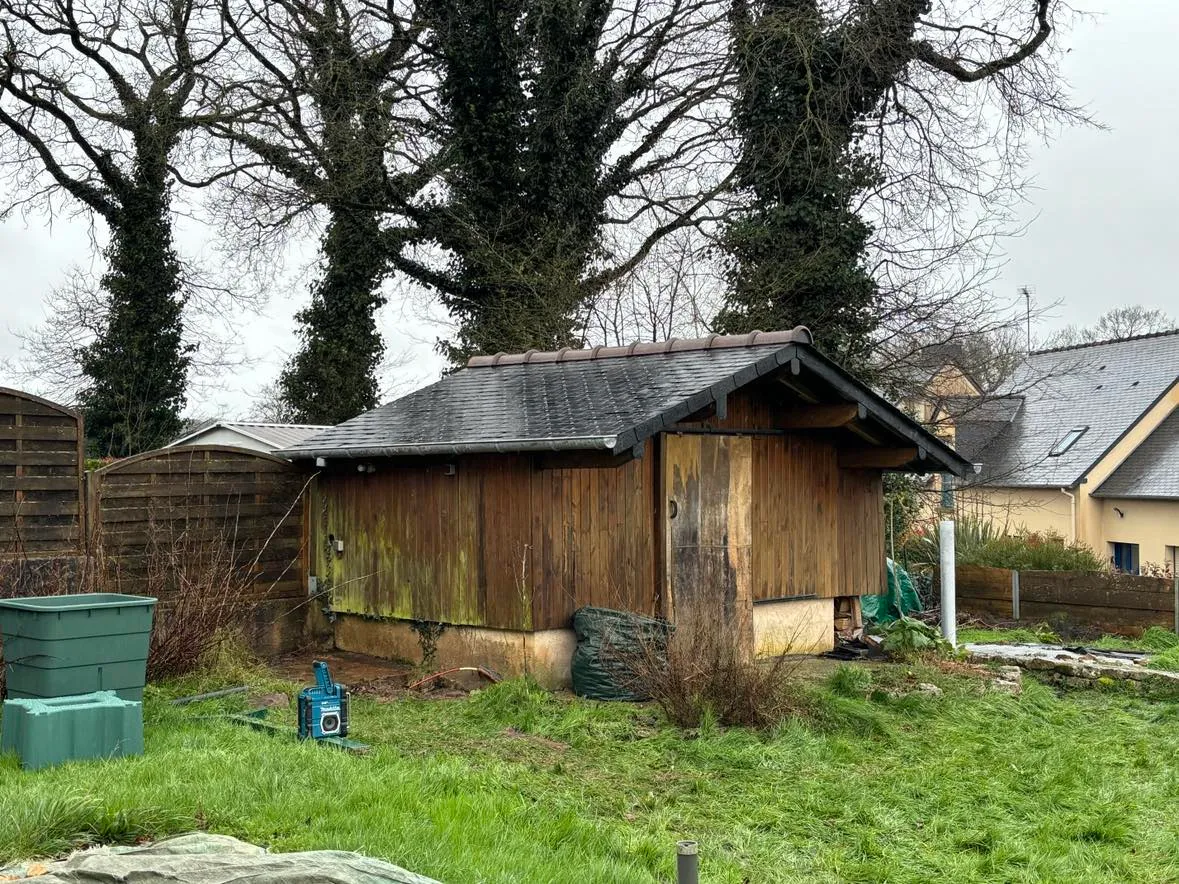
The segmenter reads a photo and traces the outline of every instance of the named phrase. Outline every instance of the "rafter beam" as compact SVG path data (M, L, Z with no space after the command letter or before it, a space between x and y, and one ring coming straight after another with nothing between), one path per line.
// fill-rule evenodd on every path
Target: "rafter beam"
M796 380L789 378L785 376L779 375L778 382L790 390L801 399L808 403L818 403L818 398L810 390Z
M822 429L843 427L856 420L861 420L867 417L867 409L855 403L840 403L838 404L820 404L800 406L791 409L778 417L776 424L783 429Z
M839 467L849 469L888 469L901 467L920 459L922 453L918 447L893 447L891 448L866 448L846 449L839 452Z

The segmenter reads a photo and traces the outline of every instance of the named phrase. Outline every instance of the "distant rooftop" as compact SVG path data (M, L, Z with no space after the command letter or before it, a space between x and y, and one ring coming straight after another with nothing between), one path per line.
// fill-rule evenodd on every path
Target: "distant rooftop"
M1017 396L1023 401L999 432L978 451L968 456L984 465L978 481L1001 486L1028 487L1069 487L1079 483L1114 444L1179 380L1179 329L1122 339L1034 351L1001 390L1013 407Z
M199 427L170 443L167 447L192 443L195 438L219 429L225 429L242 434L274 449L285 448L299 443L308 437L318 432L329 429L329 425L320 425L241 421L213 421Z
M1179 328L1167 330L1099 341L1085 342L1057 347L1040 349L1031 351L1029 355L1033 356L1043 354L1065 352L1109 345L1150 339L1175 335L1179 335Z
M1168 416L1093 493L1096 497L1143 499L1179 500L1179 408Z

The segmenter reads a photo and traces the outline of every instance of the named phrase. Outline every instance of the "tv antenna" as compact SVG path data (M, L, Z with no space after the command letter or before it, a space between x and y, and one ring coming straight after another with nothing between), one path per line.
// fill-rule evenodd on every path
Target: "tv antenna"
M1031 325L1031 301L1034 290L1031 286L1025 285L1020 287L1019 292L1025 299L1026 307L1026 322L1027 344L1027 350L1030 354L1032 348Z

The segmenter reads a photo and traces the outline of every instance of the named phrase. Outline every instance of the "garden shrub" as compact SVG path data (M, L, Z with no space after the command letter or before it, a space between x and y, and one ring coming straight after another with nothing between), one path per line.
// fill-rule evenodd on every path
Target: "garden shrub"
M1084 571L1094 572L1106 570L1106 563L1092 548L1080 543L1067 543L1061 535L1053 531L1004 534L992 522L975 519L961 519L955 523L955 556L958 564L996 567L1017 570ZM903 545L902 560L908 564L936 566L940 560L940 523L922 525L912 532Z

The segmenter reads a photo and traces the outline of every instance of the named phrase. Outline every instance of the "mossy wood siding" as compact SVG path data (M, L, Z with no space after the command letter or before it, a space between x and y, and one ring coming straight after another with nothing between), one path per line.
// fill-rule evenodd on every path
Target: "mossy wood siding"
M752 563L753 601L813 595L822 598L883 592L886 585L882 477L880 470L851 470L838 467L839 448L832 433L823 431L787 432L776 429L788 423L776 381L742 390L728 398L724 419L711 413L694 417L679 425L687 431L752 433Z
M336 612L522 630L568 627L573 610L583 605L601 605L652 614L666 614L664 560L671 554L666 506L668 479L661 474L669 439L665 435L647 446L643 457L617 465L586 466L576 455L487 454L456 458L452 475L444 463L377 463L375 473L325 472L318 477L315 507L316 570ZM835 445L819 435L801 434L729 437L747 455L751 477L740 496L749 498L747 559L752 601L811 595L827 597L883 591L883 520L879 471L839 469ZM716 513L698 511L702 525L713 525Z
M317 479L317 572L338 612L523 630L567 626L574 609L587 603L655 613L654 488L651 457L607 467L577 466L576 458L536 458L526 455L475 455L456 459L453 476L444 464L381 466L373 474L325 473ZM343 541L343 553L335 552L334 542Z

